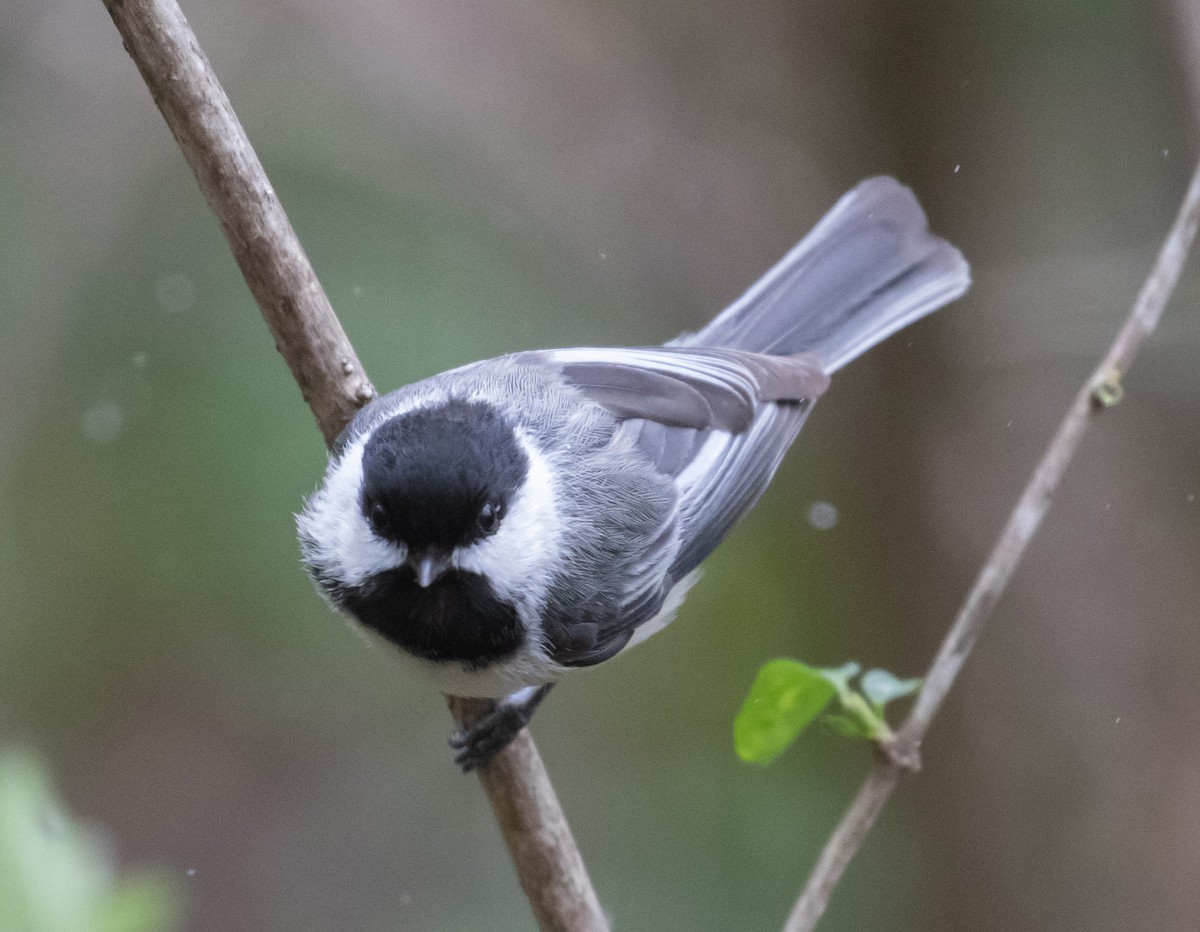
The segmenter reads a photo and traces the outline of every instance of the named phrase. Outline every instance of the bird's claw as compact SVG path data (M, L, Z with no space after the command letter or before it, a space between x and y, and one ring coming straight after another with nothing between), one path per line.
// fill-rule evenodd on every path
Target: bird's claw
M449 744L456 752L454 761L465 772L469 772L486 763L511 743L519 733L528 723L534 711L549 690L549 685L517 692L499 702L493 710L478 721L451 736Z

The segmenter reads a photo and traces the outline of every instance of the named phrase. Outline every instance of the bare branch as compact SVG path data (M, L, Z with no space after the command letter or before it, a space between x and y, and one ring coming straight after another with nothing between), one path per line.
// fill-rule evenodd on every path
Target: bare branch
M520 881L542 930L560 932L606 932L608 925L568 825L527 728L502 753L478 768L479 775L520 877ZM450 708L461 727L468 727L493 710L494 704L487 700L447 697Z
M1120 401L1123 377L1145 338L1153 331L1176 284L1200 223L1200 164L1193 175L1179 213L1126 320L1105 357L1080 390L1054 436L980 572L930 668L911 713L868 776L856 798L825 847L785 926L785 932L810 932L819 920L838 881L906 770L915 769L922 740L1050 506L1053 497L1088 428L1105 408Z
M329 444L360 406L376 395L325 294L224 91L181 10L173 0L103 0L123 40L220 223L235 258L288 365Z
M223 90L188 23L174 0L103 0L111 16L224 231L234 255L283 356L315 416L327 443L331 443L356 411L375 394ZM532 739L526 732L478 772L540 926L548 932L602 932L607 926L580 856ZM478 700L450 700L458 715L478 713Z

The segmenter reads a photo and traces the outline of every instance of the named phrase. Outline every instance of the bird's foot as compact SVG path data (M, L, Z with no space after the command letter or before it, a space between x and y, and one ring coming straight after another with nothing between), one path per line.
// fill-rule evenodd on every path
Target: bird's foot
M533 713L549 691L552 683L517 691L497 703L494 709L478 721L454 734L448 742L455 751L455 762L464 772L469 772L486 763L509 744L528 723Z

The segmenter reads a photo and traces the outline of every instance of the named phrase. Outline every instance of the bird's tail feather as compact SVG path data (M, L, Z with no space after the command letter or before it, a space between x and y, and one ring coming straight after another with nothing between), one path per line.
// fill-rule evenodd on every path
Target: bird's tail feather
M912 192L891 177L877 177L866 180L842 197L816 227L738 300L697 333L684 336L676 343L734 348L775 355L814 352L830 374L898 330L960 296L970 285L969 266L956 248L929 232L926 217Z

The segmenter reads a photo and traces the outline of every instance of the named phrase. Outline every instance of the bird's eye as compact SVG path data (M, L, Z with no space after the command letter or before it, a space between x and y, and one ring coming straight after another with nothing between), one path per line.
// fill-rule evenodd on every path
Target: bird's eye
M389 518L386 510L382 504L376 502L367 508L367 519L372 531L378 536L382 537L386 537L390 524Z
M486 502L480 510L477 519L478 527L483 534L490 535L498 529L503 515L503 506L495 502Z

